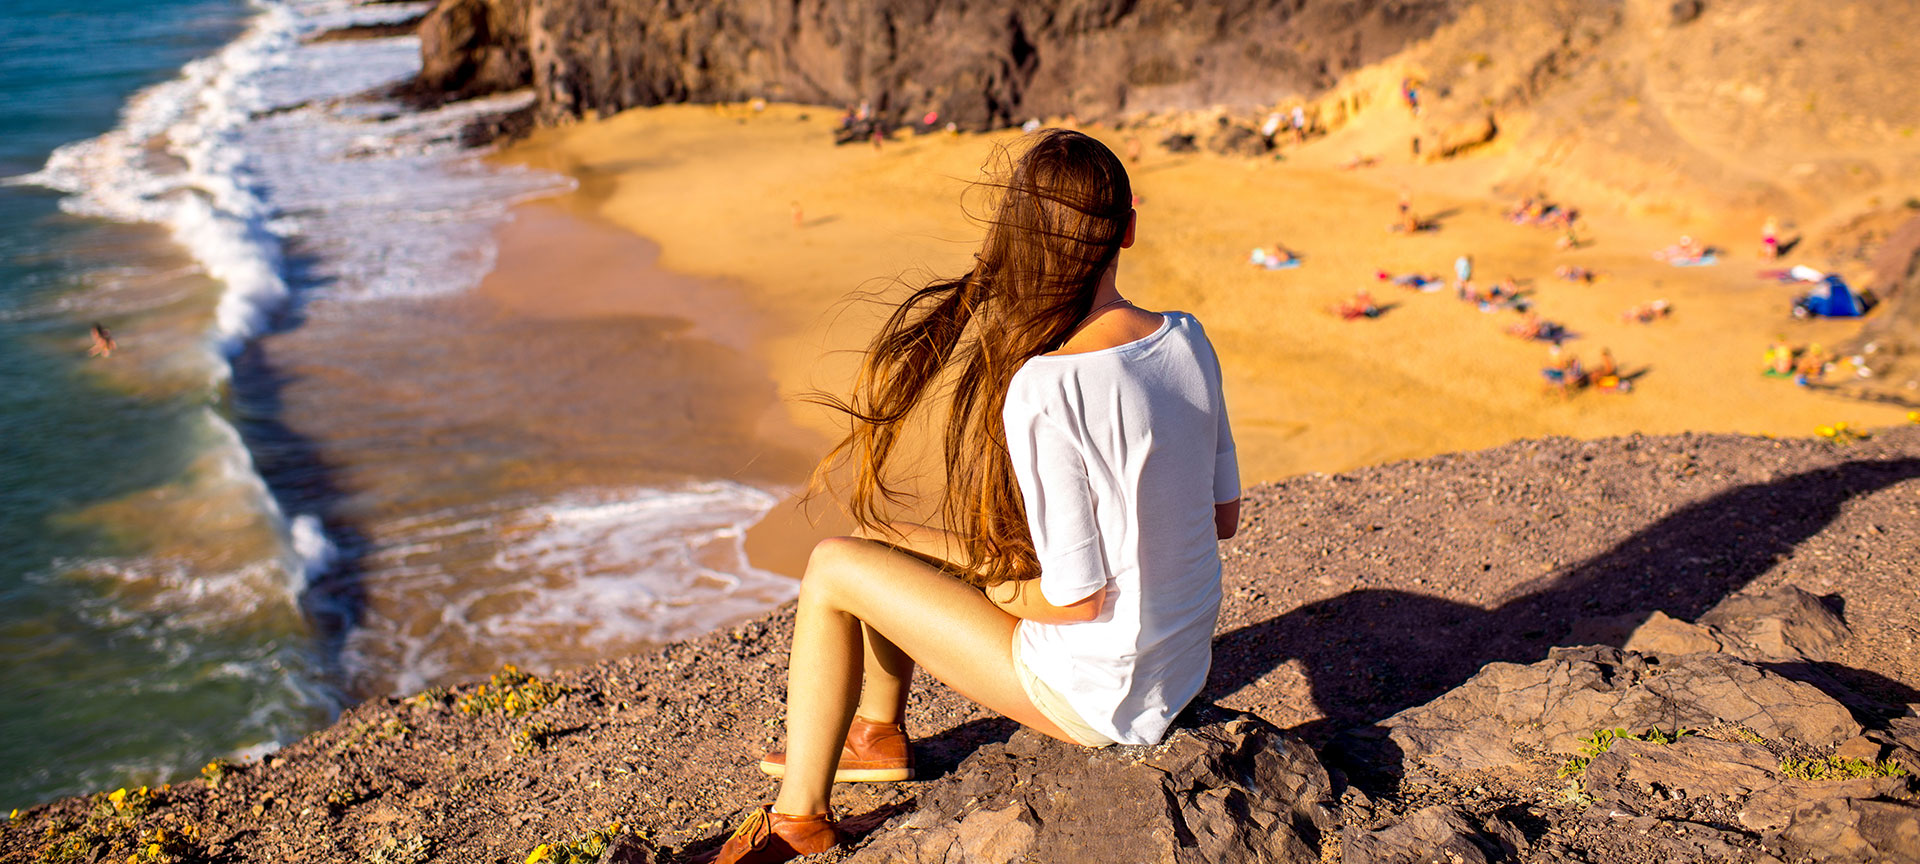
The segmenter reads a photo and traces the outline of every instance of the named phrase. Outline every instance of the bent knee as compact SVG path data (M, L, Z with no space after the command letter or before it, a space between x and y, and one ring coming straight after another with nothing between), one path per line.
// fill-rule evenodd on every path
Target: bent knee
M802 578L801 593L803 599L810 597L817 599L835 593L844 586L859 564L861 554L871 542L850 536L835 536L818 541L811 554Z

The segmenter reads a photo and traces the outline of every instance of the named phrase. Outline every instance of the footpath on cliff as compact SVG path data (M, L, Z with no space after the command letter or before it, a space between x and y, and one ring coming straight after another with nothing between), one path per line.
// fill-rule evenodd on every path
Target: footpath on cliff
M1225 546L1224 610L1210 685L1162 746L1091 751L1055 744L986 714L935 682L919 681L908 712L922 779L906 783L838 786L837 803L858 841L824 860L875 861L1811 861L1920 861L1920 600L1913 589L1920 547L1920 425L1845 443L1701 435L1534 441L1333 475L1308 475L1248 489L1244 530ZM199 780L62 801L20 811L0 829L0 861L678 861L717 845L731 825L775 790L754 760L779 743L790 608L724 632L545 679L505 669L491 681L358 705L329 728L255 763L210 765Z

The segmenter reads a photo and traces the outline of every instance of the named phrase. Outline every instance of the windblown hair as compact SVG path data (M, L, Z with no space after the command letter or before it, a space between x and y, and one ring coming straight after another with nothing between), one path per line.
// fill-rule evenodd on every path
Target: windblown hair
M996 196L974 267L967 274L918 287L893 311L868 347L850 398L819 400L850 415L851 431L822 462L816 481L845 464L854 472L845 501L853 519L864 528L886 534L895 515L916 501L899 472L897 444L912 419L944 402L943 452L938 521L961 540L965 560L952 561L958 577L982 586L1039 576L1039 568L1006 441L1002 412L1012 378L1027 359L1059 348L1090 312L1102 276L1116 259L1132 215L1130 183L1120 160L1100 142L1076 131L1049 130L1030 137L1028 146L1002 178L979 183Z

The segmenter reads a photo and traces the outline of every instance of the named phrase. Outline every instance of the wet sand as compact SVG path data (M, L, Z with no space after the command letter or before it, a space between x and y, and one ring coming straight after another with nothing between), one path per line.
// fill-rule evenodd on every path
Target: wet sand
M1163 133L1087 129L1120 151L1129 133L1145 139L1145 156L1130 167L1141 202L1139 244L1122 259L1121 291L1145 307L1188 310L1201 318L1222 354L1245 480L1251 483L1495 445L1518 438L1710 431L1802 436L1835 420L1870 426L1902 422L1898 409L1848 401L1760 375L1761 354L1776 333L1798 343L1835 343L1857 324L1795 321L1785 313L1793 289L1754 278L1762 263L1730 229L1618 212L1586 212L1583 249L1555 251L1555 232L1508 224L1490 193L1499 155L1436 167L1386 157L1374 168L1349 173L1336 167L1353 153L1351 138L1310 145L1280 161L1163 152L1150 143ZM661 264L675 272L719 281L763 318L754 354L763 359L783 401L771 422L817 433L802 448L831 439L835 418L793 398L811 388L843 388L877 311L848 297L921 272L956 273L980 234L963 216L962 195L995 145L1017 135L912 137L873 147L830 145L831 110L775 105L760 113L738 106L675 106L637 111L536 134L505 157L579 178L574 204L661 245ZM1631 395L1588 392L1562 400L1542 385L1548 346L1505 334L1516 312L1485 313L1445 292L1421 295L1375 281L1375 270L1450 275L1459 254L1473 255L1477 281L1512 277L1528 290L1540 314L1577 334L1566 348L1591 363L1606 346L1635 380ZM1674 268L1648 254L1689 232L1730 249L1713 268ZM1412 193L1416 211L1439 216L1440 231L1407 236L1386 231L1402 188ZM1361 287L1392 308L1378 319L1344 322L1326 311ZM1271 272L1244 264L1250 249L1277 241L1302 253L1301 269ZM1624 323L1621 311L1658 297L1671 301L1673 316L1651 324ZM1562 263L1604 272L1593 285L1560 281L1552 275ZM494 292L537 292L537 269L526 283L496 278ZM607 298L592 298L580 309L604 308Z
M564 201L524 205L498 234L499 268L471 294L370 304L317 302L302 325L266 336L241 362L239 403L254 414L252 449L290 514L315 513L341 548L341 559L309 599L352 694L409 693L429 685L484 675L508 662L539 670L566 668L688 637L758 612L791 596L791 584L751 569L740 550L741 532L811 467L818 444L782 429L775 382L754 347L765 319L732 285L663 272L652 243L574 210Z

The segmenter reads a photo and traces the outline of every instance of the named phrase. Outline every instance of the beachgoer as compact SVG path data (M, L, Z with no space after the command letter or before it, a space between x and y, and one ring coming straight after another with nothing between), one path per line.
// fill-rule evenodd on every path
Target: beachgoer
M1402 79L1401 88L1403 100L1410 112L1416 115L1420 114L1419 91L1411 77Z
M1778 225L1774 217L1769 217L1765 222L1762 229L1762 257L1767 260L1774 260L1778 258L1779 252Z
M1291 124L1296 145L1305 143L1307 125L1304 107L1296 105L1291 111Z
M1141 140L1136 136L1129 136L1126 140L1125 144L1127 160L1132 163L1136 163L1140 161L1142 155L1143 147Z
M790 202L792 224L794 228L802 228L804 219L802 205L797 201Z
M110 331L105 325L96 322L90 327L91 345L88 353L89 357L107 358L117 349L117 344Z
M915 664L961 693L1040 733L1082 746L1155 744L1205 682L1220 599L1218 540L1236 532L1240 490L1215 353L1194 317L1137 309L1117 289L1117 260L1132 243L1135 223L1123 161L1088 135L1054 129L1034 140L997 189L1000 201L970 273L920 287L891 314L867 352L851 398L827 401L849 413L852 432L832 451L819 476L850 476L847 502L863 536L831 539L816 545L800 586L789 664L785 753L767 754L760 767L783 778L775 801L753 810L717 854L720 863L784 861L839 845L829 799L834 780L895 780L910 775L909 745L901 725ZM928 412L944 417L938 528L899 523L895 503L914 461L892 446Z
M1374 318L1379 316L1383 311L1367 289L1362 288L1356 292L1353 298L1337 305L1332 311L1338 316L1346 320L1354 320L1362 318Z
M1282 115L1278 112L1273 112L1266 118L1260 130L1264 139L1270 147L1273 143L1274 137L1281 127L1282 121Z
M1456 277L1456 288L1463 290L1463 286L1470 284L1472 273L1472 265L1471 258L1467 255L1457 256L1454 266Z

